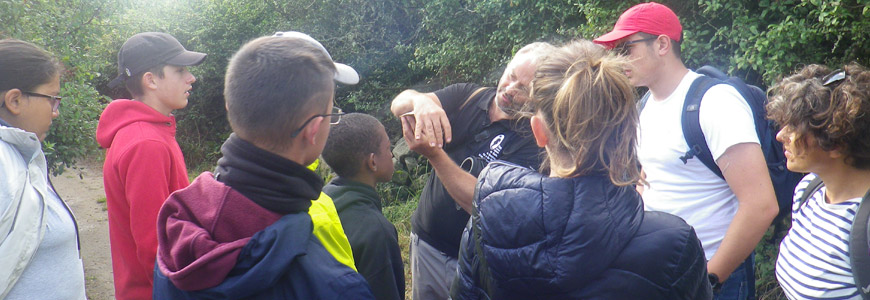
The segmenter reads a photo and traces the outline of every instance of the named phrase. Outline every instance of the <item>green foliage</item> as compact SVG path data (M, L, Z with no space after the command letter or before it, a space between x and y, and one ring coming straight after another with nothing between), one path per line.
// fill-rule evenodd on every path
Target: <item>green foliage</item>
M106 26L105 17L116 13L116 7L104 1L96 0L70 0L59 3L47 1L22 1L0 0L0 38L15 38L32 42L43 47L61 60L65 67L60 95L64 97L60 111L60 115L54 122L48 137L43 143L50 170L54 175L63 172L65 167L73 166L77 160L97 149L94 136L97 120L106 100L94 88L92 82L101 76L100 70L110 63L106 58L110 52L101 39L109 32Z
M361 73L360 85L339 87L336 93L336 105L349 112L364 112L378 116L394 138L400 135L399 122L388 113L391 99L406 87L429 91L449 83L465 81L493 85L513 53L525 44L536 41L560 42L575 38L590 39L609 31L622 11L642 1L570 0L426 0L337 0L303 1L158 0L148 1L124 0L0 0L0 36L22 39L41 45L61 59L65 66L61 95L65 97L60 112L44 145L53 173L58 173L95 149L94 133L99 114L110 98L125 97L123 89L110 90L105 86L116 74L116 53L125 40L137 32L162 31L174 35L190 50L209 53L204 63L191 71L198 77L187 108L176 112L179 126L177 137L191 169L210 169L219 155L219 147L229 134L223 99L224 74L229 58L246 41L278 31L295 30L305 32L322 42L336 60L351 65ZM691 69L708 63L744 78L748 82L766 87L805 64L823 63L835 66L852 61L870 65L870 0L662 0L680 16L684 29L682 57ZM411 172L412 184L386 184L379 187L395 224L407 221L424 182L427 166ZM758 248L759 295L773 299L780 296L772 273L777 243L766 239Z

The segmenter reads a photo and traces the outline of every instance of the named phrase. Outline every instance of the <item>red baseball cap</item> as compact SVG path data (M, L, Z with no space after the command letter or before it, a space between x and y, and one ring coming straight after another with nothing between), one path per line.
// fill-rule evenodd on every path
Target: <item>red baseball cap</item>
M620 17L616 23L612 31L593 40L594 43L600 44L608 48L612 48L616 46L615 42L635 33L640 32L657 35L666 35L673 40L678 42L681 41L682 27L676 14L670 9L664 5L654 2L649 2L636 5L625 11Z

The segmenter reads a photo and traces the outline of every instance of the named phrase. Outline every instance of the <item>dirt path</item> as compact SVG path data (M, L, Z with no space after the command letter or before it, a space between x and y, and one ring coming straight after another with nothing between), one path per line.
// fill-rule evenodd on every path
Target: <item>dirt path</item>
M102 166L97 162L80 163L79 169L68 170L59 176L50 178L60 196L69 204L75 215L79 228L86 282L86 290L87 298L93 300L114 299L114 290L107 218L107 214L105 210L105 197L102 178Z

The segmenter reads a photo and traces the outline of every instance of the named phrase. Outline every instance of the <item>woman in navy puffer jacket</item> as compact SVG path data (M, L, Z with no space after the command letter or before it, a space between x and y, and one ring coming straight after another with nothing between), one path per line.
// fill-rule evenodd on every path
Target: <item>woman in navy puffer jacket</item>
M640 195L635 191L635 184L642 182L636 154L637 118L634 89L623 73L624 59L607 53L604 49L588 41L575 41L564 46L547 58L538 69L532 84L535 114L531 119L533 133L539 146L546 148L545 169L549 171L549 177L519 166L501 162L493 162L481 173L475 195L472 216L462 242L458 274L452 290L453 299L711 299L712 293L707 277L704 253L693 229L680 218L665 213L644 212Z

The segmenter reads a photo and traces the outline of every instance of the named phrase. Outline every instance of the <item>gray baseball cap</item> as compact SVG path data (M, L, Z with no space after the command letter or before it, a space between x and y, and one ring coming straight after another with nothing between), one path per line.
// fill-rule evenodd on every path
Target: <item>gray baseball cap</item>
M206 56L204 53L189 51L182 46L179 41L169 34L158 32L143 32L135 35L127 40L120 49L118 56L118 69L119 75L109 83L109 87L114 88L121 84L128 78L146 71L155 66L163 64L178 66L194 66L202 63Z

